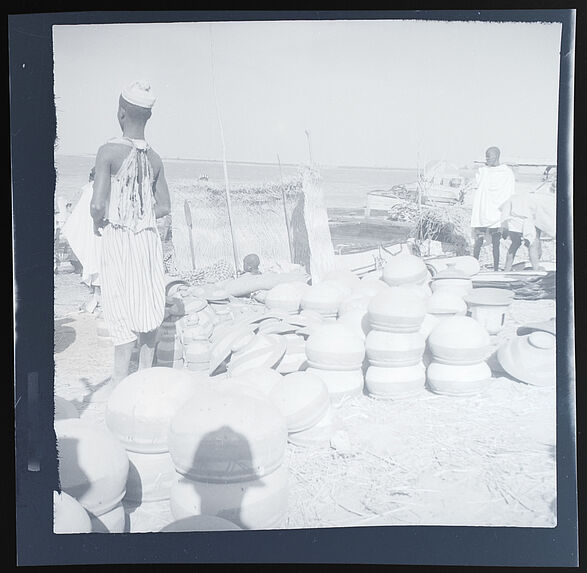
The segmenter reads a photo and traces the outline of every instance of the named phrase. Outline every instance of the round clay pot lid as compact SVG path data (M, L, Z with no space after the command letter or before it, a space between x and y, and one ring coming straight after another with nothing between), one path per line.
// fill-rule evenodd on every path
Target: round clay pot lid
M516 336L505 342L498 348L497 357L499 363L507 373L518 380L531 385L540 386L551 386L556 384L556 368L555 337L545 332L534 332L528 335Z
M487 287L485 288L476 288L471 292L465 296L465 301L469 304L487 306L500 306L509 305L512 301L514 297L514 292L507 289Z

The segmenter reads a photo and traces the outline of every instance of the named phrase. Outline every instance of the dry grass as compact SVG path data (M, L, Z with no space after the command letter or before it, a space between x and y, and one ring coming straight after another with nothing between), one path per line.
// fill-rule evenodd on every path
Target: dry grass
M224 187L206 182L177 181L171 188L172 206L172 230L176 268L180 271L189 271L192 267L188 229L184 212L184 201L189 200L191 207L196 268L207 267L223 259L233 264L234 258ZM280 183L265 183L255 186L231 188L231 200L233 216L233 226L240 264L247 253L256 253L265 261L290 261L290 256ZM295 212L302 195L302 180L300 176L283 182L289 217Z

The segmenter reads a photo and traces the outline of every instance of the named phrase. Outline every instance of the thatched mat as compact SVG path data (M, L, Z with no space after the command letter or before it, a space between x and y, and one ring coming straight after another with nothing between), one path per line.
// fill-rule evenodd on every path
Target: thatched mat
M420 397L401 402L378 401L364 395L344 404L337 410L342 431L337 438L338 449L310 451L288 446L287 458L291 475L288 516L283 526L291 528L386 524L506 525L551 527L556 524L555 509L556 490L555 471L555 390L527 386L504 377L492 380L483 395L462 399L437 396L423 389ZM79 275L56 275L56 315L55 394L74 401L83 418L102 424L104 405L89 401L109 374L112 362L112 348L97 346L95 315L78 312L79 304L89 299L88 289L79 283ZM555 314L554 300L527 301L515 300L499 339L512 335L519 324L547 319ZM171 519L168 502L128 507L132 532L157 531Z

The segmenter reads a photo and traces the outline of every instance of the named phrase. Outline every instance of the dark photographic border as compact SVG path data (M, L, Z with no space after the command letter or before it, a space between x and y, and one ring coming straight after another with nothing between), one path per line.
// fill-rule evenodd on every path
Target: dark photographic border
M8 16L10 135L10 162L12 190L14 326L14 394L17 564L22 565L222 563L313 563L520 566L576 566L578 562L574 341L573 236L572 218L575 15L574 10L342 11L226 11L13 13ZM94 534L56 535L52 532L53 490L57 488L58 477L53 415L54 348L53 337L53 201L55 185L54 151L56 124L53 88L52 26L60 24L95 24L119 22L144 22L304 19L400 19L404 19L562 22L562 44L560 66L558 159L557 272L557 526L553 528L410 526L361 527L264 531L125 534L105 535Z

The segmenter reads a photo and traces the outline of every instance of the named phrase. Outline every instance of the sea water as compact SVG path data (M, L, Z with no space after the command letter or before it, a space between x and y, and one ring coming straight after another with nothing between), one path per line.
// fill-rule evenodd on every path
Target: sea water
M363 209L366 205L367 193L374 190L387 190L398 184L410 183L416 180L416 169L391 169L379 168L318 166L323 188L325 205L329 209ZM56 155L55 162L57 177L55 193L57 197L63 196L75 206L82 188L88 181L89 173L94 163L94 156L74 156ZM296 174L301 167L291 165L269 164L231 162L226 165L230 187L265 182L279 182L282 176L285 179ZM188 179L196 180L205 175L211 183L224 184L224 171L222 162L217 161L184 160L168 159L163 161L168 185L172 189L175 182Z

